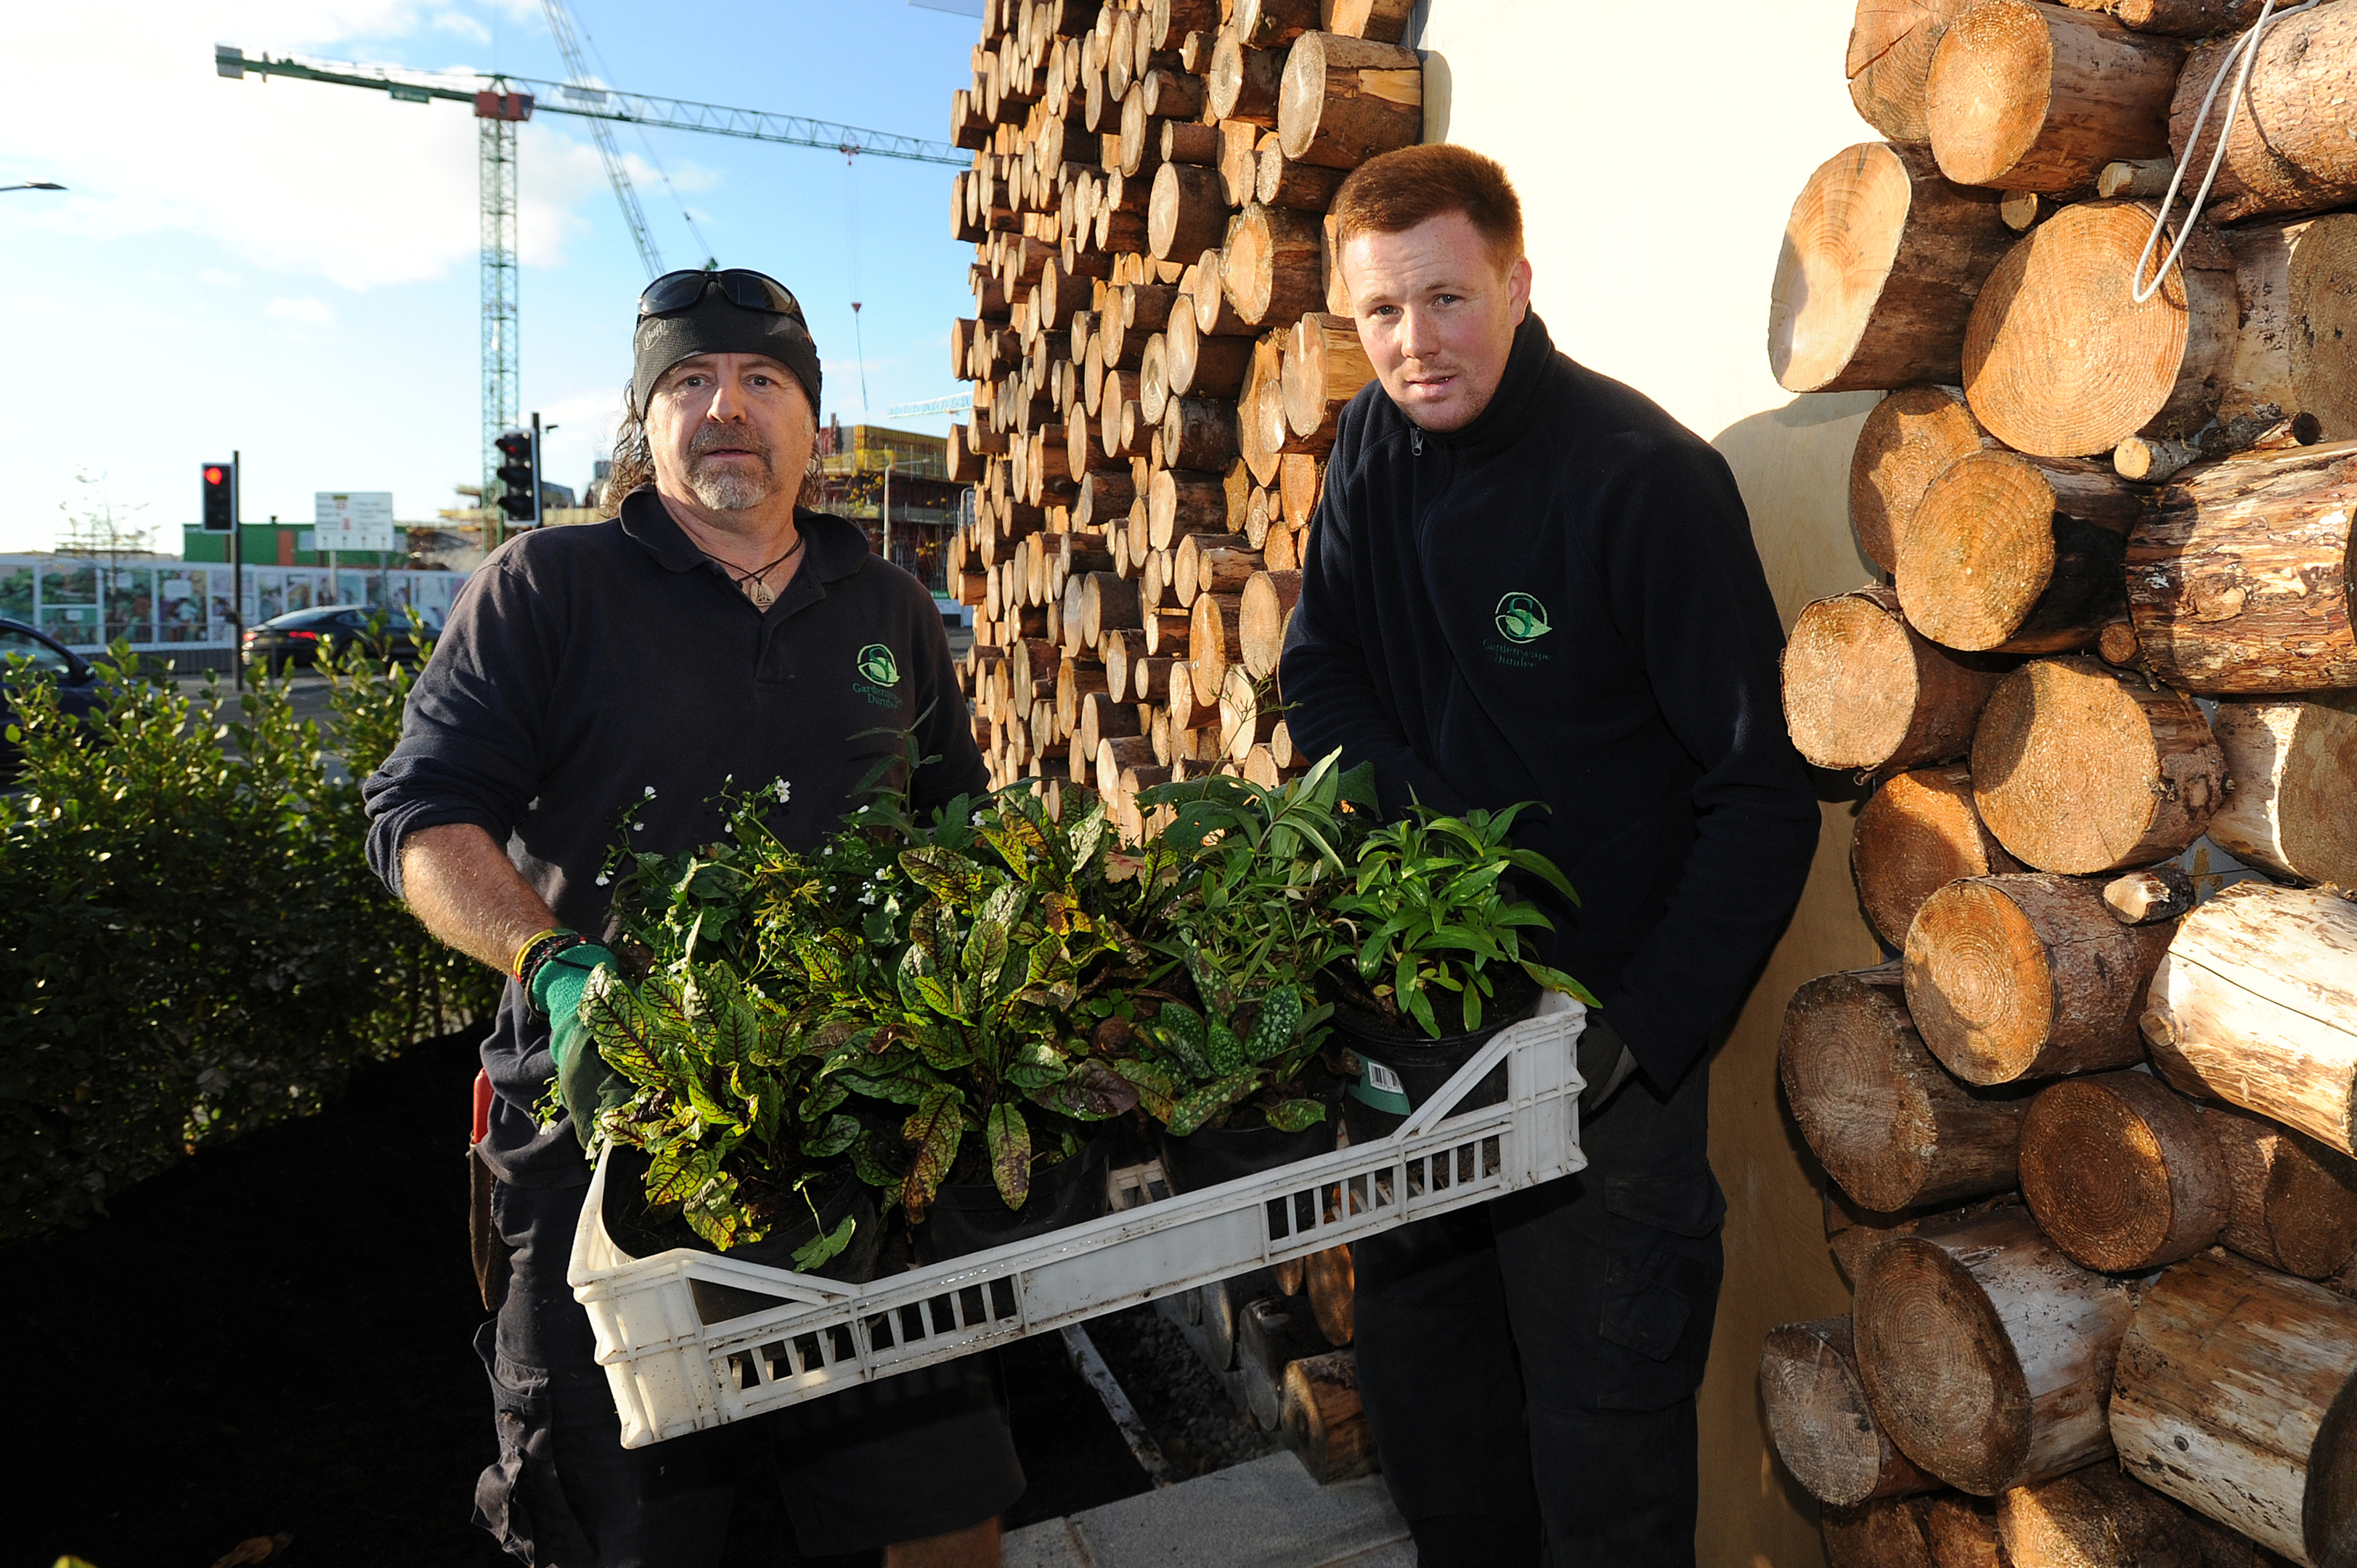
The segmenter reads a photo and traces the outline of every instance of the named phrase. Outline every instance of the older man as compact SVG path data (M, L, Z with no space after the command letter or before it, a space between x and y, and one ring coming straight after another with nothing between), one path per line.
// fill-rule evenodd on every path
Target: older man
M1779 626L1732 475L1715 451L1641 395L1566 358L1533 313L1519 201L1500 166L1461 147L1434 145L1381 156L1354 171L1335 201L1340 262L1377 379L1344 412L1281 671L1296 747L1373 764L1383 807L1496 808L1532 798L1548 806L1518 823L1517 842L1553 858L1584 898L1577 909L1544 895L1555 929L1546 955L1600 997L1580 1049L1587 1171L1512 1197L1367 1240L1356 1251L1358 1368L1387 1480L1430 1568L1649 1568L1693 1563L1697 1487L1695 1408L1720 1282L1722 1198L1706 1161L1707 1043L1738 1004L1801 891L1818 827L1811 784L1780 723Z
M996 1519L1025 1484L985 1369L974 1361L852 1391L759 1421L626 1452L587 1318L564 1279L587 1177L584 1127L609 1086L576 1015L587 977L611 956L592 937L608 919L602 862L626 823L634 847L671 852L719 837L718 792L776 786L771 824L791 846L810 847L834 828L884 742L853 737L883 727L914 728L929 765L910 783L920 809L985 786L935 604L912 576L874 557L856 525L797 507L814 445L821 386L819 358L793 295L764 274L735 270L669 274L642 295L614 484L619 515L599 524L528 533L507 543L470 579L412 697L400 746L368 784L371 864L436 936L511 975L482 1060L497 1094L483 1150L498 1178L492 1212L512 1256L508 1296L476 1340L490 1382L501 1456L478 1483L476 1517L512 1554L544 1568L628 1568L716 1563L740 1472L772 1458L804 1552L833 1555L882 1547L891 1568L996 1563ZM554 1078L570 1115L544 1130L531 1111Z

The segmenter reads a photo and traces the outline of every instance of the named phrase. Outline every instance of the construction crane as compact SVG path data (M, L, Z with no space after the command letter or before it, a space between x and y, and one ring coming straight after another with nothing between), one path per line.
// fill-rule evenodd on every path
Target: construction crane
M623 219L650 281L663 272L661 256L639 203L633 183L622 159L608 122L593 117L587 125L622 212ZM552 36L573 80L565 86L568 92L595 87L570 18L561 0L544 0L544 8Z
M619 123L823 149L852 157L864 155L957 167L972 161L951 145L804 118L663 98L575 82L562 83L503 73L457 75L264 55L249 59L238 46L216 45L216 74L226 79L281 77L385 91L394 102L426 103L438 100L468 103L479 121L483 503L491 508L498 493L494 442L519 421L516 270L516 126L538 111L590 120L642 260L651 275L661 264L618 156L601 124ZM558 10L551 5L551 20L570 72L587 77L568 26L558 27Z

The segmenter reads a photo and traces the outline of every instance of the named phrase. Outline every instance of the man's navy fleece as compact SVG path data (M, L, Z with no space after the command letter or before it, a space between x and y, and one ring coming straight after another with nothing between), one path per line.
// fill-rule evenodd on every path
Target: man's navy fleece
M1810 779L1782 725L1779 670L1782 636L1735 481L1720 456L1643 396L1560 355L1534 313L1520 327L1500 390L1480 418L1453 435L1420 431L1373 382L1343 413L1280 671L1297 747L1373 763L1383 809L1396 814L1411 796L1450 811L1544 800L1517 822L1516 843L1551 857L1583 898L1579 909L1541 899L1557 928L1549 956L1595 992L1648 1078L1665 1093L1684 1077L1738 1004L1797 899L1812 860L1820 819Z

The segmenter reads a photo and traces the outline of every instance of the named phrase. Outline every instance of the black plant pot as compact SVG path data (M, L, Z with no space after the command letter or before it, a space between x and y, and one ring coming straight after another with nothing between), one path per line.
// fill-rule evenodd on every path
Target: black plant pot
M1501 1030L1532 1015L1543 991L1519 966L1490 970L1493 994L1484 1002L1480 1028L1429 1036L1409 1020L1394 1020L1359 1000L1350 980L1330 985L1335 1009L1331 1023L1338 1041L1369 1065L1347 1083L1342 1112L1353 1144L1386 1137L1405 1122L1408 1113L1432 1098L1479 1049ZM1458 1103L1461 1112L1502 1101L1506 1092L1506 1069L1502 1061ZM1436 1019L1445 1030L1462 1020L1457 993L1441 992L1434 999Z
M1285 1133L1262 1122L1254 1125L1210 1128L1181 1137L1163 1132L1160 1141L1161 1164L1174 1192L1195 1191L1329 1153L1337 1145L1341 1084L1314 1066L1303 1083L1300 1098L1318 1100L1329 1108L1326 1118L1297 1133Z
M930 1264L1045 1233L1100 1217L1109 1210L1109 1193L1104 1173L1113 1140L1110 1130L1100 1131L1079 1153L1052 1165L1034 1168L1030 1190L1021 1210L1008 1209L993 1181L943 1185L912 1237L918 1262Z
M609 1156L601 1216L609 1240L632 1258L683 1248L789 1272L794 1271L793 1254L823 1230L830 1235L846 1217L856 1217L857 1224L848 1247L812 1273L823 1277L857 1284L873 1278L885 1230L867 1186L848 1171L836 1173L812 1187L809 1198L819 1209L814 1221L805 1206L798 1221L780 1226L759 1240L723 1251L698 1235L677 1210L654 1209L645 1199L645 1176L651 1161L644 1151L617 1144ZM715 1323L775 1306L780 1297L693 1280L696 1307L705 1323Z

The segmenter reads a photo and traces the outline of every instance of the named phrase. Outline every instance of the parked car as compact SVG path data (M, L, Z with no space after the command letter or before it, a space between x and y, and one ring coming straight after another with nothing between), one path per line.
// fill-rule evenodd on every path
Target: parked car
M27 624L0 618L0 779L14 779L21 767L21 750L5 737L6 726L17 721L8 689L16 676L9 655L24 655L29 661L31 672L55 679L59 711L77 720L86 717L96 705L99 691L97 674L88 662L59 642Z
M344 643L358 640L373 658L411 664L421 664L439 630L438 618L427 614L416 635L425 645L423 651L413 639L406 613L388 612L361 606L329 606L289 612L246 629L243 641L244 656L249 664L263 664L272 675L283 673L291 668L316 668L323 653L330 655Z

